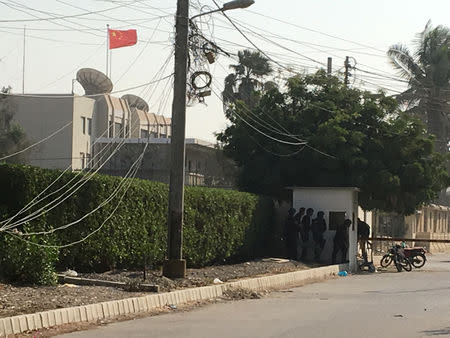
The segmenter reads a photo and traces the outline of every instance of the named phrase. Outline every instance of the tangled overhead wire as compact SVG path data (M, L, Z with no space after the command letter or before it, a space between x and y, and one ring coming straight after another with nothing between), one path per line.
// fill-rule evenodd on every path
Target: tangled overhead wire
M209 65L214 63L219 55L222 54L229 56L229 54L203 35L196 23L190 19L188 41L188 71L189 77L187 95L189 107L198 103L205 103L205 97L210 96L211 94L211 90L212 76L209 70Z

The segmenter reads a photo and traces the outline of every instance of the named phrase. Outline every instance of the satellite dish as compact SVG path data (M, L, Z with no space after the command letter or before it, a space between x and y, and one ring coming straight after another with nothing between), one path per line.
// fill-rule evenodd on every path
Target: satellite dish
M130 107L134 107L145 112L147 112L149 111L149 107L146 101L142 98L138 96L131 94L125 94L127 95L123 95L121 98L127 101Z
M82 85L85 91L85 95L92 95L109 93L113 90L113 85L110 79L103 73L95 69L89 68L83 68L78 71L76 78L78 82Z

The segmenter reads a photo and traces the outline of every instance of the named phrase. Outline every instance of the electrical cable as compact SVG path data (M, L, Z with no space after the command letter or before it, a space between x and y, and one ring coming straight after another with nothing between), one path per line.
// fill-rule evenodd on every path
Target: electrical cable
M244 119L234 110L232 112L246 124L250 127L264 136L277 142L286 144L295 145L302 145L322 155L333 159L337 159L337 157L326 153L310 145L306 141L302 143L296 143L296 144L288 142L274 138L267 134L261 131L249 123ZM221 98L213 89L213 93L221 100Z
M0 161L7 159L22 153L28 150L33 148L38 145L50 139L66 128L70 125L72 125L72 121L69 122L57 130L46 137L21 150L5 156L0 158Z
M87 13L83 13L79 14L69 15L54 17L43 18L29 19L18 19L4 20L0 20L0 22L27 22L44 21L63 20L61 19L73 18L101 13L114 10L120 8L127 6L129 5L127 4L123 4L112 8L105 9L97 11L91 11ZM9 7L7 3L0 1L0 3L1 3ZM54 13L52 14L56 15L60 14Z
M12 0L9 0L11 3L16 4L16 7L10 4L5 3L1 1L0 2L1 3L2 3L8 7L17 11L22 12L39 20L41 18L33 14L31 14L25 10L23 9L19 9L24 8L33 11L41 12L40 11L24 5ZM80 32L104 38L104 37L105 36L94 33L97 29L90 27L86 25L77 23L77 25L84 27L89 29L90 30L80 31ZM72 27L58 22L50 21L52 24L72 29L77 30ZM64 21L71 24L75 24L67 19L61 19ZM20 8L16 8L19 6Z
M136 89L156 83L160 82L164 80L173 76L173 72L172 74L166 76L160 79L153 81L148 82L143 84L132 87L127 88L110 92L111 93L105 93L95 94L83 95L83 97L87 97L90 98L119 93ZM0 95L13 96L21 97L42 98L52 98L56 99L63 98L69 98L78 97L75 95L49 95L27 94L23 94L17 93L19 94L11 93L3 93Z
M75 41L61 40L53 39L49 38L45 38L28 34L27 33L26 37L40 40L54 42L68 44L72 44L90 46L97 46L102 45L99 43L92 43ZM17 36L23 36L23 33L19 33L11 32L3 30L0 30L0 32ZM23 28L21 28L22 30L23 32Z
M314 59L296 51L292 49L282 45L276 42L271 40L265 36L261 34L254 32L254 31L247 28L248 31L260 38L283 49L295 54L301 57L306 60L311 61L322 66L326 66L326 64L325 63ZM241 34L245 34L243 30L240 31ZM245 27L241 24L238 24L242 27ZM231 24L236 27L234 23ZM254 45L253 42L252 45ZM250 42L248 39L247 40Z
M386 79L390 79L395 81L405 83L409 83L409 81L398 78L392 77L393 76L388 76L373 72L365 70L362 69L358 67L354 67L354 69L358 70L365 73L378 76Z
M9 225L12 220L24 212L30 209L34 206L62 190L73 182L83 172L79 171L72 178L61 187L39 199L39 197L43 194L61 178L65 174L71 169L72 165L69 165L65 170L61 172L59 176L49 185L35 197L25 206L14 215L8 219L0 222L0 224L4 224L0 228L0 230L13 227L15 225ZM92 176L87 175L83 177L77 182L60 196L54 200L50 202L42 208L40 210L52 204L67 193L76 187L81 181L89 180ZM87 165L89 167L96 160L100 163L105 156L100 154L106 150L109 145L105 146L91 158ZM91 152L97 142L99 142L101 138L105 133L109 131L109 126L91 146ZM30 216L34 216L36 213L35 211L34 214L26 216L25 218L21 219L21 221ZM103 166L107 161L107 160L101 165ZM117 150L118 145L113 153ZM96 159L99 155L100 159ZM87 173L90 173L90 168ZM124 126L121 131L123 131Z
M95 171L89 175L87 175L84 177L73 186L66 190L63 194L39 209L26 216L18 221L8 225L9 222L1 227L0 230L9 229L29 222L30 221L39 217L38 213L39 214L47 212L53 209L62 203L75 193L91 179L95 176L104 165L120 150L125 143L126 138L122 138L114 150L103 163L101 163ZM64 196L68 191L70 194L66 196L60 201L57 201ZM49 209L45 210L48 206L52 206Z
M105 46L105 43L102 43L94 52L94 53L84 60L69 72L66 73L56 79L51 82L47 83L47 84L42 86L38 89L34 91L40 91L60 81L70 75L75 73L77 70L81 68L81 65L86 63L91 60L91 59L97 55L101 48Z
M254 137L250 134L247 135L262 149L268 153L278 157L291 157L296 155L303 151L305 148L305 146L301 147L300 149L295 151L288 154L283 154L274 152L270 150L265 147Z
M287 71L292 73L292 70L291 70L272 58L266 53L262 50L250 39L247 36L229 17L225 12L221 12L235 28L249 43L268 59ZM219 10L221 8L215 0L212 0L216 5Z
M242 106L247 112L247 113L252 115L255 117L251 119L253 120L258 124L267 129L277 134L285 136L290 137L300 142L305 141L300 138L301 136L292 134L283 126L270 116L271 115L264 112L263 112L265 116L266 116L271 119L273 123L275 123L279 127L282 129L278 129L268 122L264 120L259 116L252 112L248 107L244 106ZM221 63L219 62L219 66L225 71L226 71ZM284 130L284 132L281 131Z
M25 206L9 219L4 221L1 221L0 224L6 223L6 225L15 218L19 215L28 210L35 205L46 199L48 197L57 193L68 185L81 174L81 171L77 172L77 174L69 181L59 189L48 194L42 199L38 200L38 198L48 190L52 186L65 174L72 168L71 164L64 169L56 179L36 196ZM105 146L91 158L87 165L90 168L96 157L100 155L108 146ZM91 154L95 145L105 133L109 131L109 127L107 127L105 131L95 141L91 146Z
M309 31L329 37L343 41L347 42L374 50L378 51L379 52L384 53L386 52L382 50L372 46L354 41L336 36L313 29L296 24L280 19L263 14L252 10L247 11L256 15L282 23L305 30Z
M152 34L144 46L141 50L128 67L119 77L115 82L116 84L119 83L122 78L127 74L137 61L142 55L150 43L150 42L153 38L156 32L157 27L158 28L161 22L161 19L160 19L155 29L155 30L153 30Z
M149 85L145 87L140 91L139 96L147 98L147 102L151 102L152 99L155 92L156 92L157 86L153 86ZM173 56L173 53L174 49L172 48L165 60L164 62L158 70L156 74L154 75L153 79L164 74Z
M305 145L305 142L298 142L296 143L278 139L260 130L254 126L246 120L234 110L231 111L235 115L247 125L251 128L257 132L270 139L277 142L289 145L298 146ZM212 92L223 102L221 97L212 87Z
M25 239L18 235L13 232L9 231L7 233L19 239L20 240L36 246L50 248L55 248L59 249L69 247L83 242L93 235L101 230L106 223L115 213L119 207L128 190L131 186L133 179L129 179L130 182L128 186L120 198L116 206L108 216L102 223L99 227L81 239L64 245L47 245L38 243Z
M141 24L135 23L133 23L132 26L137 27L143 28L155 31L159 31L162 32L167 33L167 31L159 30L158 27L154 28L151 28L147 26ZM99 14L99 15L108 19L124 23L130 25L129 21L120 19L105 15L101 14ZM82 8L66 2L61 0L56 0L56 1L71 7L82 10L87 11L87 10ZM161 16L160 19L167 17L167 15L165 16ZM143 41L141 40L137 39L139 40L137 41Z
M131 176L134 177L133 172L132 172L137 163L142 161L145 152L148 146L148 143L146 143L143 151L133 164L130 167L126 174L122 177L121 181L117 187L113 190L108 198L102 202L95 208L78 219L74 221L50 230L37 232L33 232L29 233L27 232L22 234L22 236L47 235L51 234L57 231L66 229L80 222L96 212L97 211L102 208L114 199L114 197L118 194L127 178ZM134 174L138 171L136 170Z

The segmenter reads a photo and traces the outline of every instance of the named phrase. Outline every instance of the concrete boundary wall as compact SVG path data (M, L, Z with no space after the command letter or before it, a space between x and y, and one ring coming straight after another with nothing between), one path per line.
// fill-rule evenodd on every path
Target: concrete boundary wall
M296 286L320 280L335 275L342 270L348 269L348 264L335 265L280 274L242 280L221 284L181 290L138 297L67 308L58 309L25 315L20 315L12 317L0 318L0 337L4 337L25 332L58 326L71 323L86 322L115 318L125 315L140 314L169 305L178 305L190 302L214 299L222 296L225 290L236 288L244 288L256 291L260 290L277 289Z

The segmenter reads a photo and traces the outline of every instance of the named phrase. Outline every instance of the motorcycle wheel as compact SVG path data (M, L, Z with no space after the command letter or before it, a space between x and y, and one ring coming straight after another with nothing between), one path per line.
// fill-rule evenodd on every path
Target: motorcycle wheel
M411 261L412 265L416 268L420 268L423 267L426 261L426 256L423 254L419 254L413 257L412 257Z
M413 269L412 268L411 262L407 259L401 259L400 262L400 264L405 271L409 272Z
M385 268L389 266L392 262L392 256L389 254L385 254L382 258L380 262L381 267L383 267Z

